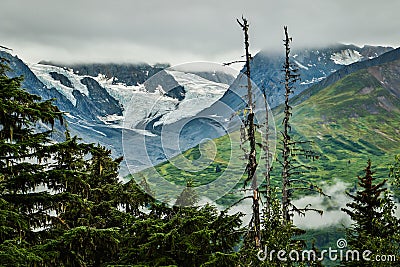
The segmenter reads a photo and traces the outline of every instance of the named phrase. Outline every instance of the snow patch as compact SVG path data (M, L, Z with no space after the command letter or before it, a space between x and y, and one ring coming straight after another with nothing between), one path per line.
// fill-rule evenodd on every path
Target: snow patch
M133 131L142 135L152 137L156 137L157 135L152 133L149 131L141 129L130 129Z
M305 85L312 84L319 82L326 78L326 76L321 77L317 78L313 77L312 80L305 80L305 81L300 83L301 85Z
M119 82L117 83L115 82L119 80L115 77L107 78L107 76L103 74L98 74L98 76L96 77L91 77L94 79L115 99L117 100L124 106L129 103L129 102L135 93L136 92L144 92L145 90L144 86L142 84L135 86L127 86L126 84Z
M123 116L110 115L98 118L109 127L116 128L125 128L133 130L143 135L152 136L151 132L136 129L139 123L148 122L158 118L160 119L153 125L168 124L176 122L182 119L194 116L220 99L229 87L229 85L215 82L205 79L195 74L181 70L166 70L179 84L183 86L185 91L185 98L181 101L173 98L166 95L166 90L171 88L163 88L161 85L156 88L155 92L148 92L143 84L133 86L129 86L120 82L114 77L108 77L103 74L98 74L97 77L85 76L80 76L71 69L41 64L34 64L29 66L42 83L48 88L55 88L76 106L76 101L72 91L77 90L88 97L88 91L86 86L80 82L85 77L89 77L95 80L114 98L124 107ZM63 75L68 78L71 83L73 88L64 85L59 81L52 78L49 72L55 72ZM79 125L105 136L105 134L96 130L89 126ZM76 118L70 114L71 118Z
M348 49L338 52L331 55L330 59L334 61L335 64L342 65L349 65L356 62L360 61L363 57L358 51L349 49Z
M160 96L159 92L157 91L153 93L142 91L137 91L132 93L132 97L127 105L127 109L124 113L124 127L130 129L135 129L136 125L141 122L145 121L149 121L158 117L166 114L175 110L177 105L180 102L177 100L167 96Z
M295 60L293 61L301 68L307 70L309 70L309 68L303 65L299 62Z
M91 131L99 134L106 137L108 136L104 133L100 131L94 129L93 127L85 125L85 124L80 121L81 122L74 122L70 121L69 123L71 123L79 126L80 127L87 129Z
M81 79L85 78L82 76L78 76L74 74L72 69L66 69L50 65L38 64L29 65L29 67L32 71L43 84L48 88L54 88L62 94L76 107L76 100L72 93L75 89L87 96L89 95L86 85L82 84ZM63 75L67 77L72 84L72 88L65 86L59 81L55 80L51 77L50 72L55 72Z
M123 116L119 116L114 114L110 115L108 115L104 117L100 117L99 115L98 119L99 119L105 124L114 124L119 122L123 120L124 117Z

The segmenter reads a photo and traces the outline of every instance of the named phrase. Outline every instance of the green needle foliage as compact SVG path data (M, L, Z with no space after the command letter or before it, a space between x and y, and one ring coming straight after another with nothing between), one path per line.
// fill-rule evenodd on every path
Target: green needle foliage
M374 173L371 167L371 161L368 161L364 177L358 177L358 184L360 188L355 194L346 193L353 201L345 205L348 207L341 209L350 216L354 223L347 231L347 237L348 243L351 249L355 249L359 251L361 261L347 261L342 265L347 266L383 266L388 266L389 262L374 262L364 261L361 255L366 249L373 253L368 257L374 260L376 256L385 255L392 255L396 256L398 261L400 255L399 253L400 249L399 245L400 237L399 233L400 227L400 221L394 215L395 209L395 205L392 197L385 186L386 180L378 183L374 181L377 179L373 177Z
M400 197L400 154L395 156L395 160L393 164L390 166L389 173L389 177L391 180L392 189L398 201Z
M123 246L126 250L122 259L122 263L127 264L143 264L147 266L233 266L237 256L233 249L238 242L241 232L236 230L241 226L240 214L229 216L222 212L218 212L215 207L206 205L200 208L185 207L173 208L169 208L162 205L155 205L151 207L149 215L146 219L134 222L126 233Z

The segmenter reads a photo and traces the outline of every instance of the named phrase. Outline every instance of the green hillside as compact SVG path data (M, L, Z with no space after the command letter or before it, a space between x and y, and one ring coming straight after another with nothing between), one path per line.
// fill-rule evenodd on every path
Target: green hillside
M223 175L227 176L232 188L239 188L243 185L244 172L246 163L243 157L243 152L240 148L239 133L235 132L230 135L226 135L211 141L206 142L186 151L181 155L175 157L169 162L162 163L152 168L147 169L134 175L136 180L141 181L144 177L150 185L153 185L152 190L157 192L153 192L159 197L169 196L172 193L164 189L158 190L159 178L161 177L167 181L184 187L190 181L194 187L205 185L205 190L212 192L215 188L211 184ZM239 198L237 194L228 194L222 199L216 202L225 206L233 203Z
M321 155L319 160L306 163L316 168L309 173L305 174L313 182L333 184L338 180L346 181L351 188L356 180L356 176L362 173L368 159L372 160L377 177L386 178L388 173L388 166L394 159L394 155L400 153L400 100L393 91L393 82L381 82L378 78L384 79L386 73L392 73L393 65L388 64L383 66L366 69L349 75L330 86L321 90L293 108L293 115L291 119L292 133L297 140L311 140L313 149ZM177 158L168 163L163 163L155 167L157 173L167 180L179 184L184 185L188 180L192 180L194 186L203 185L210 183L219 177L227 167L229 160L233 158L234 164L228 168L234 178L231 183L238 183L237 189L243 185L237 178L244 172L245 160L241 159L243 152L239 149L238 133L233 133L234 141L228 136L221 137L209 142L186 151L183 155L190 162L194 162L202 156L210 161L209 165L201 171L197 172L185 171L173 162L180 162L183 158ZM236 194L228 194L216 203L228 205L240 197ZM274 162L274 167L272 175L272 182L278 185L280 181L278 163ZM145 170L135 176L146 177L149 183L156 183L150 170ZM278 107L274 111L278 132L282 119L282 108ZM215 143L216 153L206 152L211 151ZM263 171L261 166L259 173L261 176ZM219 167L222 172L216 172Z
M321 159L312 164L318 168L314 178L329 182L338 179L352 183L356 175L360 174L366 163L367 159L371 159L375 166L378 177L386 177L388 164L393 161L394 155L400 152L400 100L386 88L371 74L371 70L363 70L347 76L343 79L319 92L293 108L292 129L298 139L305 139L312 140L314 149L322 155ZM276 121L281 121L282 116L280 112L276 117Z

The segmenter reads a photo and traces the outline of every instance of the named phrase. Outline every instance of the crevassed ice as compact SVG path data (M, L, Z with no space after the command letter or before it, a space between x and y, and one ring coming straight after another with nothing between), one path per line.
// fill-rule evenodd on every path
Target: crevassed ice
M77 90L84 94L88 97L88 90L86 85L82 84L80 80L84 78L84 76L78 76L73 73L73 70L67 70L63 68L49 65L38 64L34 64L29 66L32 71L45 86L49 88L53 87L66 97L76 107L76 100L72 93L74 89ZM55 80L51 77L50 72L56 72L65 76L71 81L73 88L62 85L60 81Z
M179 104L176 109L163 116L155 125L164 124L170 124L178 121L184 118L188 118L194 116L203 110L209 107L214 103L219 100L229 87L229 85L215 82L205 79L195 74L172 70L167 70L168 73L174 77L177 82L185 88L185 97Z
M335 64L342 65L349 65L356 62L360 61L363 57L358 51L349 49L348 49L338 52L331 55L330 59L334 61Z

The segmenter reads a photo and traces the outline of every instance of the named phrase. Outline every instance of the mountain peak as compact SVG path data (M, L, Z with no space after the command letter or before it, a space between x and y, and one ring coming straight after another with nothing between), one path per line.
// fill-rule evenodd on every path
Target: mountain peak
M327 47L305 48L293 49L291 55L293 63L297 65L301 79L300 83L296 85L295 96L313 85L325 80L328 77L345 66L374 58L394 49L390 47L370 46L359 47L355 45L343 44L335 44ZM279 105L283 100L283 96L280 92L281 82L283 79L282 67L284 60L283 55L279 55L275 52L261 51L255 55L251 64L252 72L252 81L260 88L265 88L269 100L269 104L272 108Z

